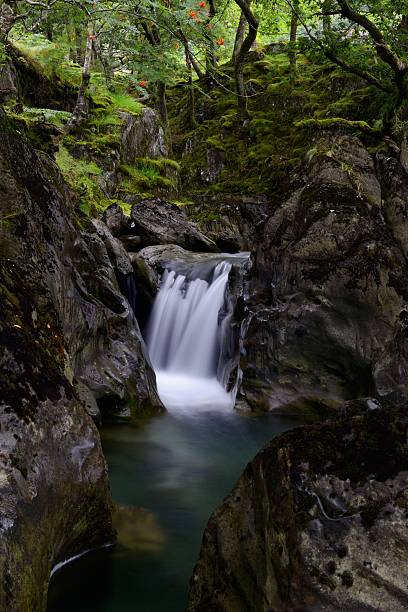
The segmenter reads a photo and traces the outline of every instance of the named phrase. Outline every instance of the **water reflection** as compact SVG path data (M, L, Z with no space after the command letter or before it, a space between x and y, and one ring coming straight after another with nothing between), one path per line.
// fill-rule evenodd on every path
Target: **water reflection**
M132 518L123 522L128 532L123 528L119 544L114 548L91 553L68 566L54 576L50 590L48 612L181 612L185 610L189 578L198 555L203 530L211 513L229 492L246 464L270 438L298 424L293 418L277 417L247 418L234 412L200 413L189 419L184 412L176 414L168 414L139 426L131 425L116 425L105 428L102 432L103 444L109 467L113 498L122 505L147 507L148 513L134 516L134 521L143 524L132 527ZM143 544L132 546L131 541Z

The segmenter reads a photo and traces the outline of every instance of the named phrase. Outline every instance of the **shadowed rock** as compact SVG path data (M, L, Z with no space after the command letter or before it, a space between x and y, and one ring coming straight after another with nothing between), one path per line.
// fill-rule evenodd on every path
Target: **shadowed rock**
M127 113L120 113L124 120L124 126L122 136L122 158L125 163L132 163L138 158L156 158L168 156L168 149L163 128L162 128L158 114L152 108L143 107L139 116L134 116Z
M49 574L54 565L85 550L112 541L111 504L106 467L97 430L86 410L99 419L95 399L111 399L113 403L132 401L135 412L163 410L155 389L155 377L145 357L144 344L129 302L119 289L118 278L133 271L126 253L101 222L88 223L81 234L76 225L73 200L55 166L47 156L38 153L0 117L1 146L0 160L0 449L0 609L10 612L28 612L45 609Z
M247 467L231 494L213 514L204 533L200 557L190 583L189 612L257 612L286 611L403 612L408 606L408 552L406 544L406 528L408 501L408 485L407 406L400 411L387 406L383 409L376 400L361 400L346 407L342 417L338 420L296 429L277 438L264 448Z
M193 222L189 221L184 211L179 206L158 198L143 200L133 206L131 216L134 225L133 232L141 237L143 247L152 245L173 244L178 245L188 250L195 251L211 252L218 251L216 244L204 235Z

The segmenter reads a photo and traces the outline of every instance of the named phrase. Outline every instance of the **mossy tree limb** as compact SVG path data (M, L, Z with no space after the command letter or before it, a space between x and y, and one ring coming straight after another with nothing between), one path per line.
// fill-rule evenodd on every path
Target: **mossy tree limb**
M247 55L256 39L258 30L258 22L251 10L250 4L250 0L235 0L235 1L241 9L248 24L248 31L236 56L234 69L238 104L238 116L241 122L243 122L248 118L247 97L244 79L244 65Z
M372 127L365 121L356 121L333 117L334 118L320 119L313 118L301 120L295 123L295 127L304 128L310 128L323 130L341 127L373 134L379 131Z
M94 32L93 23L89 20L87 30L87 37L81 83L75 108L71 118L66 127L66 133L69 133L80 126L87 120L89 112L89 105L87 97L87 91L89 86L91 75L91 67L93 51L93 42L95 37Z

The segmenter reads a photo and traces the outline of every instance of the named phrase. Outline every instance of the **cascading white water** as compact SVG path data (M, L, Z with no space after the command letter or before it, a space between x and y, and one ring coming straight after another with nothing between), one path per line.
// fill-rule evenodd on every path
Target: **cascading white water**
M154 304L148 330L148 345L150 357L155 370L159 394L163 402L169 410L189 412L210 409L230 408L234 400L217 379L218 358L220 353L219 338L219 315L224 303L226 287L231 264L224 261L215 265L210 283L200 278L189 280L185 275L167 270L164 274L161 287Z

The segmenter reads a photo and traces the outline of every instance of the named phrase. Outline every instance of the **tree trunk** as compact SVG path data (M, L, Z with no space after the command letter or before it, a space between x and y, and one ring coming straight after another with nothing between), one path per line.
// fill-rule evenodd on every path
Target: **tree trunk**
M166 95L166 83L163 81L157 81L157 101L158 109L160 117L166 137L168 147L170 154L172 149L172 141L168 116L167 102Z
M195 100L194 87L192 71L192 66L189 54L186 51L185 57L189 75L189 100L190 104L189 113L189 122L192 128L196 126L195 113Z
M87 29L87 37L81 83L76 103L71 120L68 123L66 127L66 133L68 133L80 126L87 120L89 112L89 105L86 95L88 88L91 74L90 73L93 54L93 42L94 38L93 29L93 25L89 22Z
M205 77L204 76L189 46L188 40L183 31L179 27L178 33L185 50L185 54L188 59L198 78L201 80Z
M82 33L81 28L77 25L75 25L75 39L76 53L76 57L75 61L80 65L83 65L85 60L84 50L83 48Z
M158 109L163 126L167 128L168 126L168 116L166 96L166 84L162 81L158 81L157 86Z
M234 44L233 54L232 58L234 63L235 63L238 54L242 46L245 35L245 33L247 22L244 14L241 10L240 18L237 29Z
M214 83L213 78L214 73L216 69L217 62L214 42L211 36L208 36L206 44L206 79L207 85L211 87ZM209 18L207 22L208 24L215 16L217 11L216 8L215 0L209 0Z
M241 123L244 124L248 118L247 97L243 71L245 62L247 55L256 39L258 28L258 23L250 8L250 0L234 0L236 2L243 12L248 23L248 32L242 43L241 47L237 54L234 67L236 87L238 112L238 117Z
M45 27L45 31L44 33L47 39L51 42L53 41L53 28L51 23L49 22L48 22Z
M112 54L112 50L110 46L106 56L105 57L101 47L95 40L93 46L94 51L95 59L98 58L102 67L105 78L106 87L110 91L112 87L112 83L114 75L114 71L111 63L109 60Z
M408 16L402 16L400 23L398 27L398 31L403 35L402 37L402 41L399 41L399 44L402 49L406 52L407 52L408 46Z
M8 4L4 1L0 6L0 44L5 45L7 44L8 35L15 22L16 18L15 12L11 5L12 3Z
M297 8L297 2L293 5L295 10L292 10L290 30L289 53L290 65L292 76L296 71L296 54L297 56L296 47L297 39L298 19L296 10Z
M331 0L324 0L322 10L323 8L323 19L322 17L323 32L327 32L326 33L331 31L331 17L329 13L332 7L331 6Z

